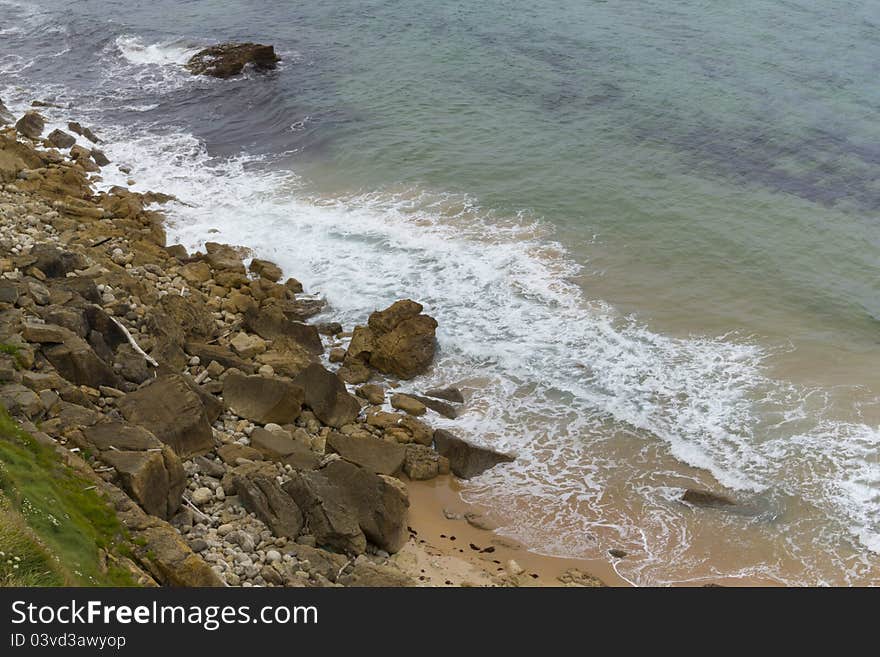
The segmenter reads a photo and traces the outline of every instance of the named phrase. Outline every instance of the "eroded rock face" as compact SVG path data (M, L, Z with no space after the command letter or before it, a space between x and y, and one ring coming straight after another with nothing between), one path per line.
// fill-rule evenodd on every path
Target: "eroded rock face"
M437 452L448 459L452 471L456 476L466 479L474 477L501 463L512 462L514 458L508 455L495 452L491 450L472 445L458 438L446 430L439 429L434 432L434 442Z
M367 326L360 326L355 329L346 355L346 366L353 370L357 363L367 364L381 372L405 379L410 379L425 371L432 362L435 351L435 332L438 324L432 317L422 314L423 306L411 300L401 300L386 309L371 314Z
M249 65L259 71L275 69L280 59L276 54L273 46L253 43L227 43L213 46L204 49L194 55L185 66L192 74L201 75L206 75L219 78L229 78L238 75Z
M202 400L181 375L173 374L158 378L152 384L127 395L119 401L118 405L126 420L149 430L161 441L170 446L182 459L206 453L213 448L213 432Z

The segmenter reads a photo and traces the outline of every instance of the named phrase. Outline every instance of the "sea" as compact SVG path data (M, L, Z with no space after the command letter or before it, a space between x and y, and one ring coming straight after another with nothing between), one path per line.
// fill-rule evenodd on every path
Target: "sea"
M224 0L0 0L0 98L18 114L36 100L58 106L38 108L54 126L72 119L95 128L113 165L104 168L102 184L173 193L179 201L166 206L170 241L196 250L208 239L242 245L278 264L328 303L327 316L349 329L397 299L413 298L439 321L437 357L430 371L400 389L455 385L467 401L460 419L430 418L472 442L516 455L516 460L464 483L463 499L493 510L503 533L546 555L611 560L620 576L636 585L696 585L707 582L795 585L880 584L880 3L870 0L740 0L559 0L254 1ZM277 70L224 80L192 76L181 66L202 47L231 40L272 44L283 60ZM699 508L679 500L686 488L708 489L737 501L728 508Z

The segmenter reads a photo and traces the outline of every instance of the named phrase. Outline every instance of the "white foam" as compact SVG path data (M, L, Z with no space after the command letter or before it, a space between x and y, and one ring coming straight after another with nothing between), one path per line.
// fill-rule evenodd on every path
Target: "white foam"
M819 421L809 433L792 436L790 425L822 416L822 408L804 409L811 393L765 377L762 364L768 353L755 342L738 336L675 338L654 333L599 301L590 300L568 279L579 270L538 221L492 217L465 199L425 193L378 193L346 198L309 198L293 174L266 171L251 159L211 162L200 143L187 134L162 137L149 135L107 145L113 160L133 163L138 189L162 189L187 203L173 208L171 236L192 249L211 238L246 245L274 261L332 302L332 316L350 326L371 311L404 296L419 299L438 320L441 350L436 368L415 386L468 381L469 411L455 422L444 422L475 441L518 454L516 463L493 469L472 483L467 494L474 501L527 509L521 522L504 528L507 533L543 546L547 552L576 555L597 549L591 533L609 522L603 515L603 487L626 471L638 478L641 464L615 462L605 455L615 432L635 432L643 440L661 440L678 460L710 472L726 487L757 492L772 486L789 489L830 514L844 517L853 533L867 548L877 550L880 504L877 498L876 429L863 425ZM669 554L686 550L688 542L676 512L662 513L663 499L654 510L650 532L631 526L614 527L623 540L639 543L652 564L668 564ZM812 467L792 476L789 463L807 460ZM577 514L583 504L593 510L593 518ZM781 417L777 425L761 423L760 417ZM661 500L663 495L645 488L641 494Z
M141 65L170 66L169 65L179 66L187 63L190 58L199 51L199 47L179 40L157 43L145 44L142 38L136 35L123 35L116 38L115 44L123 58L134 64Z

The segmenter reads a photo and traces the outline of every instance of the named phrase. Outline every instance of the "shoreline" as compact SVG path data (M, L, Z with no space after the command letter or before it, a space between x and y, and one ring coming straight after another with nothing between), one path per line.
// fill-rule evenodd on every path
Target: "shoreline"
M485 469L502 456L447 435L442 450L421 401L402 395L388 407L398 382L420 374L433 363L436 322L414 301L403 300L370 315L370 323L349 328L325 319L323 303L308 295L273 262L253 257L248 247L208 243L203 254L165 243L166 215L155 208L173 198L156 191L140 194L123 187L98 188L103 167L115 167L101 151L96 133L73 122L44 136L44 119L30 109L22 119L0 131L0 160L5 207L2 317L2 341L30 354L24 366L9 357L0 399L20 425L70 463L80 449L87 459L77 467L99 479L105 497L128 500L129 515L122 522L140 543L133 550L138 581L177 585L329 586L474 585L481 586L560 585L563 571L585 563L546 559L489 532L442 516L443 505L464 509L449 469L475 458ZM482 550L479 559L442 543L453 530ZM594 577L578 570L568 585L600 585ZM152 533L146 538L138 511L149 515Z

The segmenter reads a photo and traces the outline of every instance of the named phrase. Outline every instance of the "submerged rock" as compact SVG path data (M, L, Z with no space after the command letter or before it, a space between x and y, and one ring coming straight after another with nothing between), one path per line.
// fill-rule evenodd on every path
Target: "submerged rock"
M708 491L697 489L686 489L680 499L685 502L695 506L710 508L727 507L737 504L731 499L722 495Z
M240 74L246 65L250 65L258 71L262 71L274 69L280 59L276 54L273 46L253 43L225 43L205 48L194 55L185 66L192 73L196 75L206 75L219 78L229 78Z

